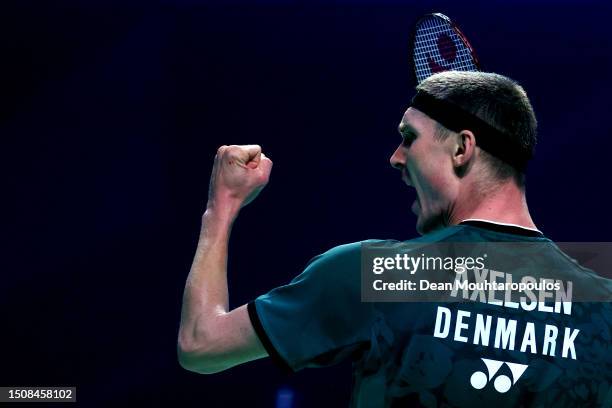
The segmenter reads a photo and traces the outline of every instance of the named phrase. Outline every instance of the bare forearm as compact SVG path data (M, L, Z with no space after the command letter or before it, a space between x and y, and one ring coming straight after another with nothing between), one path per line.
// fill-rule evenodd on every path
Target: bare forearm
M210 336L214 334L213 326L217 318L228 312L227 259L229 238L232 224L235 218L235 210L208 208L202 218L202 224L199 241L190 272L186 282L183 300L179 341L187 348L192 348L211 343Z

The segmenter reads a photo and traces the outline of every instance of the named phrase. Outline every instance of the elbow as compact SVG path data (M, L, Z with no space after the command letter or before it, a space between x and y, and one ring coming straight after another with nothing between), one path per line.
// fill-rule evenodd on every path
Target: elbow
M177 356L179 365L184 369L190 371L194 372L198 372L195 362L196 362L195 354L194 350L183 343L180 340L177 346Z
M177 349L177 356L180 366L186 370L200 374L213 374L224 370L224 368L220 366L210 351L208 352L206 348L192 342L188 342L179 338Z

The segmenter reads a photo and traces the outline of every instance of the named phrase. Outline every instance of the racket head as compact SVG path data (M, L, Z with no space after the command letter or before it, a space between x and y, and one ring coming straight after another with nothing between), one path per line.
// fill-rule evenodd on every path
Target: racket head
M439 13L431 13L423 16L415 23L411 44L411 64L413 68L414 78L417 84L435 73L449 70L468 71L480 71L481 67L477 56L472 46L456 24L443 14Z

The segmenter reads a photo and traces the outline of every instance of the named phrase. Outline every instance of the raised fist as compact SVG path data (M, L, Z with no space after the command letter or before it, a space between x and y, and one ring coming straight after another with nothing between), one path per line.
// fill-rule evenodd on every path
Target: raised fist
M224 145L219 148L216 155L210 181L208 203L209 207L220 207L237 210L251 202L268 183L273 162L263 154L259 145Z

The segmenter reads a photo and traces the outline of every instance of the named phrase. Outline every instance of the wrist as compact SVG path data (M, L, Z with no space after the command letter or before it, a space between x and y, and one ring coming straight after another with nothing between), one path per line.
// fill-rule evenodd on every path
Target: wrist
M240 210L240 205L235 204L231 203L211 203L210 200L203 215L203 220L226 223L233 223L238 214Z

